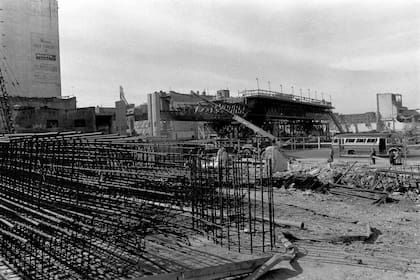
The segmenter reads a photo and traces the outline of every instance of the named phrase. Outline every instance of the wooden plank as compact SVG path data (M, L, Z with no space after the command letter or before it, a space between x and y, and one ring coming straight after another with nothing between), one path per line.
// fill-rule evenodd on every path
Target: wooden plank
M202 280L211 280L218 279L246 274L254 272L258 268L269 260L272 257L264 257L262 258L250 260L214 266L186 271L143 277L138 279L145 280L186 280L191 279Z

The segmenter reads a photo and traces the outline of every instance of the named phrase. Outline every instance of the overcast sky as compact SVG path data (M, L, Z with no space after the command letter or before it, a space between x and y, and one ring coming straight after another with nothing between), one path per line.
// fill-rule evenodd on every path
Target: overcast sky
M376 110L376 92L393 92L403 94L403 103L410 108L420 108L420 0L379 1L363 0L342 1L332 0L309 1L205 0L59 0L62 87L63 95L77 95L78 106L113 106L115 100L119 99L119 85L123 85L129 102L139 104L146 101L146 94L160 90L173 90L187 93L191 90L209 90L212 94L218 89L229 88L234 96L239 90L255 88L257 76L261 88L267 88L270 80L272 90L279 90L281 84L284 92L290 93L292 85L296 95L301 87L306 97L310 88L311 96L324 94L325 99L331 97L337 111L343 113L358 113Z

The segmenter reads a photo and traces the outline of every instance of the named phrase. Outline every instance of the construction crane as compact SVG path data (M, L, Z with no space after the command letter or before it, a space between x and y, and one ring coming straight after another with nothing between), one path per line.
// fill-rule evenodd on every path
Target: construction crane
M135 119L134 114L135 116L135 108L134 104L129 104L125 96L124 90L122 86L120 84L120 101L123 101L125 105L128 130L130 131L130 135L134 135L132 134L135 133L134 123Z
M120 100L124 102L126 104L124 105L128 105L129 104L126 98L125 97L124 90L122 86L120 86Z
M123 101L126 106L126 114L127 116L134 115L134 106L133 104L129 104L125 96L124 90L122 86L120 86L120 100Z
M14 129L12 118L11 110L10 109L9 96L6 88L5 81L2 71L0 67L0 92L1 90L0 104L3 117L2 118L3 124L6 132L10 134L15 132Z
M275 136L259 127L255 125L243 118L235 114L224 108L220 105L201 96L192 91L191 92L192 94L197 97L204 101L213 107L217 110L222 111L232 116L232 119L247 127L253 131L257 134L263 137L267 138L272 141L274 141L280 146L287 145L287 143L283 143Z

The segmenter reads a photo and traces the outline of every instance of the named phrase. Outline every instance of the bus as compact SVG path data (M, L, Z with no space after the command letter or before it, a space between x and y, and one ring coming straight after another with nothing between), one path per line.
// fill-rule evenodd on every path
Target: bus
M389 156L389 154L396 152L400 153L404 150L403 145L402 139L395 133L348 133L344 134L340 134L335 136L332 141L332 147L334 151L340 156L351 155L369 155L372 148L374 148L377 156Z

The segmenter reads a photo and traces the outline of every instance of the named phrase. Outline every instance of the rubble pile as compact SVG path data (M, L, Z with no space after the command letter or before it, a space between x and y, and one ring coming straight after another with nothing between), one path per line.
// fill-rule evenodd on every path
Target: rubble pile
M377 172L373 186L373 189L378 190L384 191L390 193L399 194L420 195L420 176L415 176L408 174L404 174L381 172Z
M308 174L304 174L287 172L283 172L281 175L279 171L274 178L275 186L280 188L291 189L295 188L301 190L312 190L317 192L324 193L328 192L329 188L330 188L329 184L325 184L317 178L319 177Z
M294 188L302 190L311 190L323 193L327 192L331 189L340 186L369 191L377 191L389 193L415 194L420 195L420 178L419 174L405 174L404 171L386 170L379 170L367 164L360 164L355 162L351 163L343 163L332 165L303 166L297 163L290 165L289 171L285 172L278 172L274 174L276 185L280 188Z

